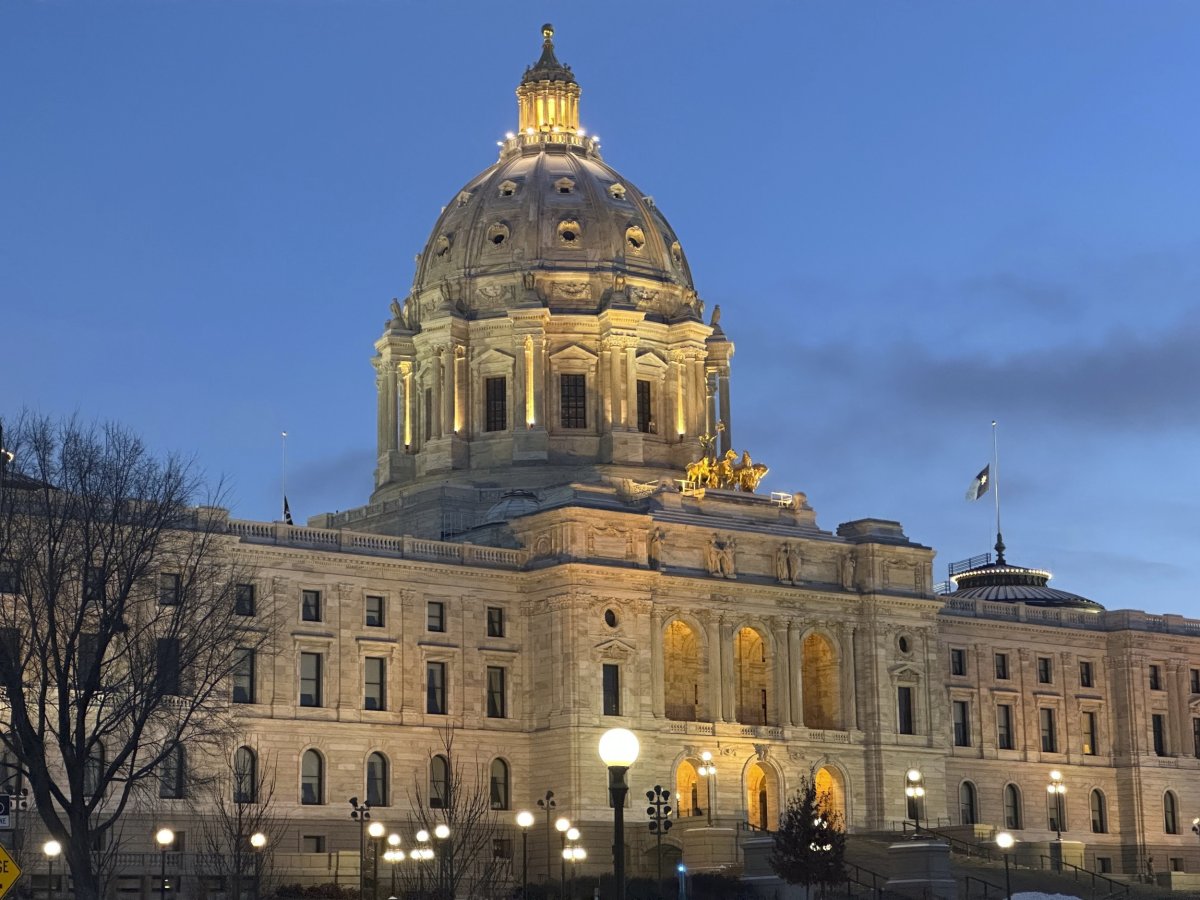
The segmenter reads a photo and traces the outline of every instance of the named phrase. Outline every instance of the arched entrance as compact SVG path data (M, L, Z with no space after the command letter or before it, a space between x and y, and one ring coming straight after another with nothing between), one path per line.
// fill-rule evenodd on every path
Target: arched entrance
M829 813L839 821L843 828L847 828L847 816L844 781L840 771L822 766L815 774L814 779L819 802L824 802Z
M686 759L681 761L676 771L674 800L679 818L686 818L705 815L705 807L707 799L704 785L697 772L698 761Z
M684 621L675 619L666 626L663 635L664 704L666 717L678 721L708 721L712 718L708 708L708 693L705 675L706 669L701 654L700 635Z
M841 688L838 656L834 645L825 635L813 632L804 639L802 650L803 664L803 718L805 726L816 729L838 730L843 729L841 711Z
M766 724L770 721L769 668L766 643L761 635L753 628L745 627L738 630L734 638L735 695L735 720L742 724Z
M745 798L747 821L751 828L767 831L777 830L780 812L779 805L779 781L775 770L756 761L747 770L745 782L746 793Z

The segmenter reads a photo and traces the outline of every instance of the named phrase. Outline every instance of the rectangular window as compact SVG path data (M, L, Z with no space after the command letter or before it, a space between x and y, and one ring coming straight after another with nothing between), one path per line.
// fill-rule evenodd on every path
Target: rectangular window
M996 653L994 658L995 664L995 676L997 680L1007 680L1010 678L1009 671L1009 659L1007 653Z
M1080 672L1080 683L1081 687L1090 688L1094 686L1093 664L1089 661L1083 660L1079 662Z
M500 860L511 860L513 857L513 840L510 838L492 838L493 858Z
M1005 704L997 705L997 744L999 749L1010 750L1014 749L1015 739L1013 725L1013 706Z
M1044 707L1039 710L1041 737L1041 748L1043 752L1052 753L1057 752L1057 741L1055 717L1055 711L1051 708Z
M898 712L898 732L902 734L915 734L915 729L913 703L913 694L911 686L899 686L897 690Z
M160 764L159 781L159 799L183 799L185 795L184 751L182 746L177 746L174 751L167 754Z
M652 403L651 382L647 380L638 380L636 388L637 412L637 418L638 430L643 433L655 433L656 427L652 414Z
M93 566L88 566L85 571L83 582L83 599L85 603L103 601L105 592L105 573L103 569Z
M1053 684L1051 662L1051 657L1038 656L1037 659L1037 674L1038 682L1042 684Z
M242 616L254 616L256 611L256 603L255 588L253 584L245 583L240 583L235 586L235 614Z
M308 707L318 707L322 705L322 655L318 653L301 652L300 657L300 705Z
M1112 857L1101 857L1097 856L1095 859L1097 867L1097 871L1102 874L1112 874Z
M500 607L487 607L487 637L501 638L505 636L505 626L504 609Z
M165 695L172 696L181 695L180 663L180 641L176 638L162 638L157 640L156 647L156 659L157 685L160 692Z
M620 691L620 667L615 664L603 664L602 675L602 714L606 716L617 716L621 714Z
M953 712L954 746L971 747L970 738L969 701L954 700L953 705Z
M487 668L487 718L506 718L507 714L506 697L505 668L491 666Z
M427 601L427 631L439 633L445 632L445 603L438 601Z
M1097 716L1095 712L1087 711L1082 714L1082 754L1094 756L1098 754L1098 733Z
M951 676L966 676L966 650L959 648L952 648L950 651Z
M326 840L324 835L303 835L301 838L301 845L300 849L302 853L326 853Z
M1150 690L1157 691L1162 690L1161 671L1161 666L1152 663L1149 667L1149 684Z
M586 376L582 374L569 374L565 373L560 375L560 419L562 428L582 429L587 427L586 403Z
M317 590L303 590L301 593L301 620L306 621L317 622L321 621L321 592Z
M485 431L490 432L504 431L508 429L507 404L507 381L505 377L490 377L485 379Z
M240 648L235 652L237 653L232 674L233 680L232 701L236 703L255 704L255 653L254 649Z
M446 677L446 664L442 662L429 662L426 666L426 710L427 714L442 715L447 714Z
M97 633L82 632L80 636L77 666L77 683L82 686L91 683L93 679L92 670L96 663L99 650L99 637Z
M1190 692L1193 694L1200 694L1200 669L1194 668L1190 670Z
M182 585L180 573L161 572L159 576L159 605L179 605Z
M367 657L364 662L364 710L386 710L386 662L385 658Z
M383 596L367 595L364 599L364 615L365 625L369 627L383 627L385 623L384 615L385 607L385 600Z
M1193 733L1194 755L1198 758L1200 758L1200 718L1193 718Z
M21 588L20 568L18 562L11 560L0 560L0 594L16 594L20 592Z
M1158 756L1162 757L1167 755L1166 736L1166 717L1162 714L1152 714L1152 731L1154 752Z

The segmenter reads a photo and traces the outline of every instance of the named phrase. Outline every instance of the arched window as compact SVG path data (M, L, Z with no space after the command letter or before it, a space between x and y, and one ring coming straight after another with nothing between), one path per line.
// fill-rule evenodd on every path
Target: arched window
M490 805L493 810L508 810L510 805L509 768L507 763L501 759L494 759L491 765L490 774Z
M1098 790L1092 790L1090 797L1091 823L1091 829L1093 833L1103 834L1108 832L1107 821L1106 803L1104 795Z
M440 808L444 809L449 807L451 798L450 770L449 763L446 757L442 755L435 755L431 760L430 769L429 804L430 808Z
M382 753L374 752L368 756L366 767L366 793L367 803L372 806L389 806L388 776L388 763L386 758Z
M960 784L959 794L960 816L960 825L972 825L978 821L977 798L976 788L972 782L966 780Z
M1012 830L1019 830L1023 828L1023 822L1021 798L1019 790L1015 784L1007 784L1004 789L1003 798L1005 827Z
M1164 795L1163 801L1164 823L1164 833L1173 835L1179 833L1178 822L1178 809L1177 798L1173 792L1167 791Z
M842 730L841 703L841 676L838 656L833 643L822 634L812 633L806 637L802 645L803 721L805 726L816 729Z
M182 799L185 795L184 791L185 777L185 752L182 745L177 745L162 761L160 766L159 795L160 799Z
M234 783L233 788L233 803L257 803L257 761L255 752L247 746L242 746L237 749L234 755L233 766Z
M315 750L310 749L303 754L301 772L301 804L306 805L324 805L324 768L322 756Z

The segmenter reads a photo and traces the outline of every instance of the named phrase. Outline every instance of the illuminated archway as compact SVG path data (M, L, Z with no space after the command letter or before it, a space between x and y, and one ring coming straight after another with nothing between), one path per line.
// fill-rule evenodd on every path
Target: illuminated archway
M679 763L676 771L674 803L679 817L684 818L704 815L707 798L705 794L705 786L697 773L698 760L685 759Z
M841 710L842 703L839 659L834 645L825 635L813 632L804 639L802 651L803 661L803 718L805 726L816 729L839 730L843 729Z
M735 720L742 724L768 724L772 719L770 684L770 663L765 640L759 632L749 627L743 627L734 634Z
M840 772L836 769L821 767L815 774L814 778L818 800L826 798L828 811L834 816L838 818L843 828L847 827L847 819L846 800L844 780Z
M755 762L747 769L745 779L745 803L748 822L752 828L767 831L777 831L780 813L779 802L779 781L777 773L770 766Z
M702 658L700 634L683 620L675 619L666 626L663 633L664 704L666 717L678 721L710 721L712 717L709 708L706 661Z

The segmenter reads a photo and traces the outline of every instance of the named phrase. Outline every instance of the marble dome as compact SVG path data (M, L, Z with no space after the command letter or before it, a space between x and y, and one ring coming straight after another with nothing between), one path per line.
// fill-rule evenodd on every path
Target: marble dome
M578 127L578 86L571 71L555 59L551 26L545 26L542 58L526 72L518 91L520 126L502 142L498 161L465 184L445 205L418 260L412 293L418 318L448 301L468 317L499 315L526 299L522 273L533 273L543 302L551 308L599 309L612 300L613 291L626 291L620 301L665 321L702 315L687 260L676 233L652 199L601 159L599 140Z

